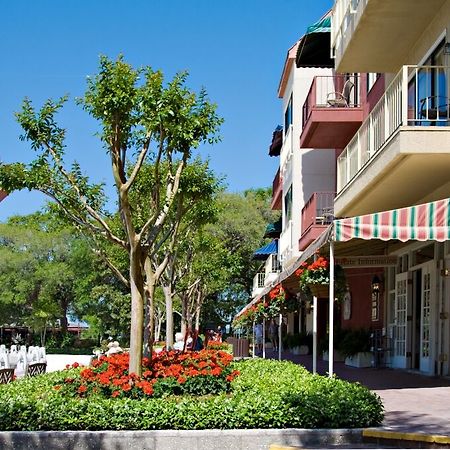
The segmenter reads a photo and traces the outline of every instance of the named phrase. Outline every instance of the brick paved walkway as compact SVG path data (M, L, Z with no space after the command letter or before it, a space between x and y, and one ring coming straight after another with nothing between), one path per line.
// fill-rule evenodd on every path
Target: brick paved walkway
M401 370L381 368L382 369L368 368L359 369L346 366L342 363L334 362L334 369L337 376L343 379L363 384L378 394L382 398L386 413L383 425L386 429L398 431L446 435L450 436L450 378L429 377ZM308 370L312 370L312 356L296 356L287 352L282 354L282 358L304 365ZM318 360L318 372L322 374L326 373L328 369L328 361ZM278 357L269 349L266 356L272 358Z

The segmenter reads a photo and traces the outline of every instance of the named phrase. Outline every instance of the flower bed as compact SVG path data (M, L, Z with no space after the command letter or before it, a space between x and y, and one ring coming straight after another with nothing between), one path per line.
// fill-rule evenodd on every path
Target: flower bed
M153 396L158 397L166 395L181 395L185 394L200 395L215 394L229 391L231 382L239 373L231 369L232 356L227 352L211 350L204 350L197 352L190 352L162 351L153 355L152 367L148 358L143 358L143 366L142 377L128 373L129 355L127 353L104 356L93 362L91 367L81 369L76 377L70 376L65 378L62 383L55 384L54 388L64 396L70 396L87 397L93 395L100 395L104 397L118 397L139 399ZM76 362L71 368L79 368Z
M359 428L379 425L383 418L383 408L379 397L360 385L311 374L301 367L292 363L258 359L230 363L230 370L237 370L241 373L231 382L230 391L214 395L168 395L158 398L154 395L137 398L121 395L114 398L102 395L84 394L63 395L60 389L55 391L54 386L63 385L65 378L78 378L82 369L77 368L24 379L5 385L0 385L0 430L107 430L202 429L265 428Z

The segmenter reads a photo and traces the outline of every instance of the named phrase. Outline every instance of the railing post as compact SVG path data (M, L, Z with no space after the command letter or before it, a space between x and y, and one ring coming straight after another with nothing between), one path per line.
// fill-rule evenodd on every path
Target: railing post
M409 66L403 66L401 72L402 72L401 89L401 102L402 106L401 117L401 126L408 126L408 70ZM417 84L417 79L416 82Z

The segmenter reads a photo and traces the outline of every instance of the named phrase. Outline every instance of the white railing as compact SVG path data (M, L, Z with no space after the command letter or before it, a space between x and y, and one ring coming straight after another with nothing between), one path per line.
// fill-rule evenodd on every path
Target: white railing
M271 254L266 261L265 266L265 275L267 276L272 273L278 273L281 269L277 254Z
M362 14L362 12L367 4L368 0L336 0L332 10L331 31L331 46L332 52L334 51L333 57L340 58L349 41L352 34Z
M255 275L253 279L253 283L252 296L253 296L257 295L262 288L264 288L265 277L265 273L261 272Z
M386 90L383 96L375 106L356 134L343 151L337 161L337 193L341 192L373 157L381 151L385 144L398 130L402 126L446 126L450 125L449 79L450 67L438 66L403 66Z

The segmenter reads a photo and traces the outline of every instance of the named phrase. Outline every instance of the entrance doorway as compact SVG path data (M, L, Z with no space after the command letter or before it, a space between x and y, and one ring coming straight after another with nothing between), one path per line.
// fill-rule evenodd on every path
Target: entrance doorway
M413 272L412 316L411 337L411 351L412 355L411 367L422 372L430 374L434 373L433 356L434 335L433 326L433 319L435 312L433 301L435 297L435 272L433 260L431 262L424 264L418 269Z

